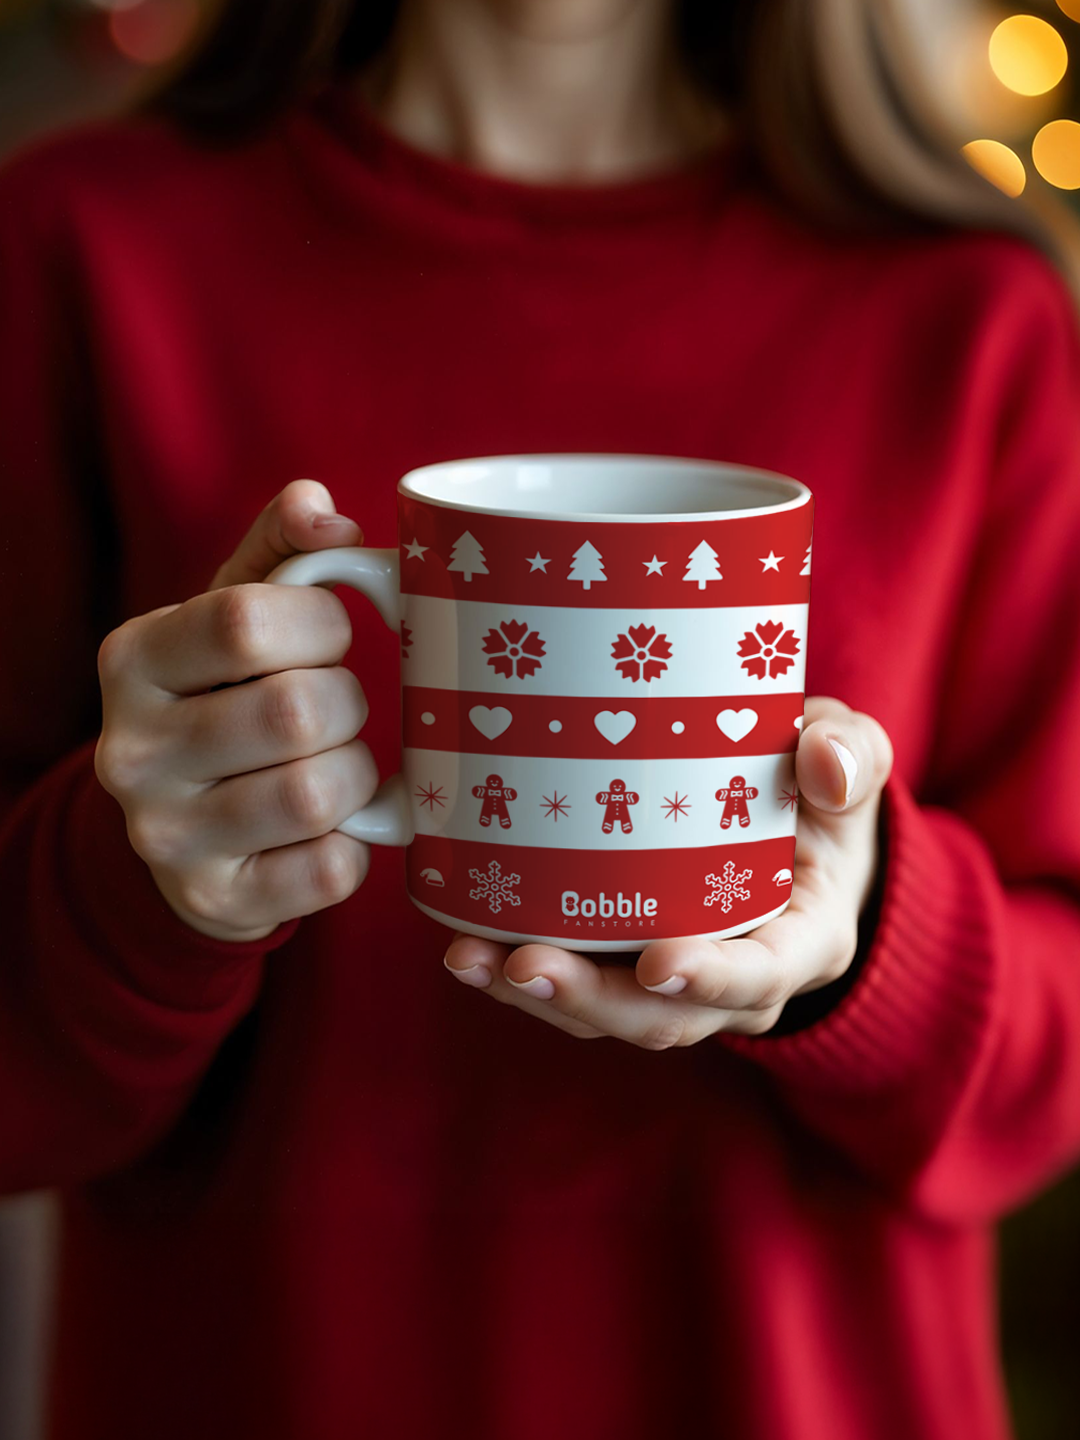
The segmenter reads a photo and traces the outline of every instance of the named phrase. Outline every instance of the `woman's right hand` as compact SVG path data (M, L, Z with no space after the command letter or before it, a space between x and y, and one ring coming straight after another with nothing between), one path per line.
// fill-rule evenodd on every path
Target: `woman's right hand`
M99 654L104 722L94 761L98 780L123 806L130 843L148 866L166 902L183 921L206 936L239 941L262 938L283 921L341 902L358 888L368 871L368 846L335 830L338 824L372 799L379 777L368 746L355 737L367 718L368 705L356 677L341 664L351 644L351 626L343 603L327 589L259 584L283 560L296 552L362 543L356 522L335 514L328 490L314 481L295 481L271 501L205 593L130 620L106 636Z

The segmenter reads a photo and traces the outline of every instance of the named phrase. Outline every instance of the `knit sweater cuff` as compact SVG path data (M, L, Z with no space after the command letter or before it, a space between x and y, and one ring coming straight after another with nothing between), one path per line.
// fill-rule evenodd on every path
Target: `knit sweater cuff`
M64 863L69 901L77 912L81 930L95 948L106 955L114 968L124 971L139 991L151 990L160 1002L180 1005L213 1003L214 975L226 990L237 983L237 970L256 968L264 956L290 939L300 922L288 921L260 940L237 942L218 939L200 933L181 920L163 899L148 868L129 845L122 808L100 785L93 771L92 748L81 750L67 761L76 773L68 777L71 788L66 830Z
M905 783L894 773L884 789L885 871L880 917L857 980L833 1011L806 1029L778 1037L721 1035L722 1043L777 1076L812 1092L869 1098L905 1088L925 1091L928 1104L937 1108L951 1079L961 1084L986 1033L995 981L995 932L1001 901L993 860L979 836L950 811L919 807Z

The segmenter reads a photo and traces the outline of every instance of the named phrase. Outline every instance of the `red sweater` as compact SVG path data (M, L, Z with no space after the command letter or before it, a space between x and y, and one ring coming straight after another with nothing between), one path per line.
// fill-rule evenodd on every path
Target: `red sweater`
M532 186L481 174L411 149L339 91L305 104L241 147L203 151L156 122L112 121L33 145L0 176L0 447L8 515L3 544L2 758L11 795L0 842L0 1177L6 1187L62 1186L66 1217L53 1395L54 1433L63 1440L356 1440L719 1437L729 1440L992 1440L1008 1432L995 1341L992 1223L1065 1167L1080 1147L1080 563L1080 345L1063 282L1025 243L984 232L829 240L784 212L736 149L705 167L599 188ZM92 771L96 640L119 620L201 590L258 509L292 477L318 477L378 547L394 543L394 482L406 468L453 456L557 449L635 451L721 458L792 473L817 500L808 692L837 696L883 722L897 755L883 808L883 901L865 923L858 975L769 1037L714 1040L659 1055L613 1041L585 1044L453 982L440 963L448 934L407 902L400 851L375 850L369 880L348 903L252 945L202 939L167 911ZM353 596L356 667L372 702L367 737L385 774L399 751L398 639Z

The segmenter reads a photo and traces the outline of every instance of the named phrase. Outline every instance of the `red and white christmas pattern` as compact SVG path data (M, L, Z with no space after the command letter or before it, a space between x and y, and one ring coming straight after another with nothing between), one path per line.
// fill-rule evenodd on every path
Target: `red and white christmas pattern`
M756 787L747 785L743 775L734 775L731 780L729 786L720 788L715 792L715 800L723 802L724 807L720 822L721 829L728 829L736 819L739 825L744 828L750 825L751 819L747 802L757 798L759 792Z
M781 909L791 893L793 842L787 839L747 842L733 849L738 859L724 859L724 851L714 847L688 852L628 851L623 855L576 850L535 851L511 843L451 842L444 838L420 835L406 853L409 892L431 911L459 919L463 925L552 939L571 948L582 941L617 941L628 947L667 935L710 934L734 930Z
M597 803L605 807L602 824L602 833L611 834L617 825L623 834L631 834L633 827L629 806L638 805L640 797L638 793L627 789L625 782L620 779L613 779L608 790L599 791L595 797Z
M496 598L502 605L543 604L584 608L711 608L717 605L774 605L806 602L809 590L813 505L730 520L701 520L692 516L660 523L576 522L461 512L399 495L402 588L409 593L461 599Z
M794 753L801 723L808 612L812 506L717 522L691 517L653 524L549 521L457 511L400 497L404 766L418 831L408 859L411 893L453 923L583 942L610 936L632 945L664 934L725 933L778 909L788 897L794 862Z
M472 795L483 802L478 820L481 827L489 827L493 819L498 821L501 828L506 829L510 828L512 823L507 808L508 803L517 799L517 791L509 786L504 786L501 775L490 774L483 785L473 786Z
M405 766L417 832L457 839L480 839L487 833L514 830L513 841L524 846L605 850L701 848L720 843L720 833L757 840L791 836L795 822L794 755L745 756L746 773L732 774L729 760L639 760L612 776L609 760L596 758L502 757L499 770L492 769L492 756L407 748Z

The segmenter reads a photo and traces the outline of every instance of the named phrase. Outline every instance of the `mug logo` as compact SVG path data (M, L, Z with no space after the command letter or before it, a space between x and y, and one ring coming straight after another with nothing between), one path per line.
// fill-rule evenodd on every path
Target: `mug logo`
M625 895L620 889L614 897L607 896L602 890L598 897L582 896L574 890L562 891L561 908L563 916L592 918L598 916L604 919L618 918L625 919L657 916L658 900L654 897L642 897L641 892L634 892L633 896Z

